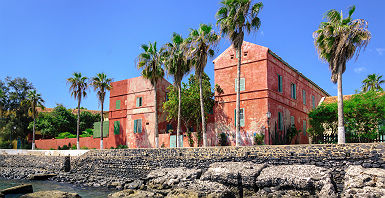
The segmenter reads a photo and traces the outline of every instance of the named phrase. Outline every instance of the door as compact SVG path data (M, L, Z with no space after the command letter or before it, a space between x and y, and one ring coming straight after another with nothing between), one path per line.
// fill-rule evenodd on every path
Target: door
M170 135L170 148L176 148L177 144L176 139L177 136L175 135ZM183 147L183 135L180 135L179 138L180 143L180 147Z

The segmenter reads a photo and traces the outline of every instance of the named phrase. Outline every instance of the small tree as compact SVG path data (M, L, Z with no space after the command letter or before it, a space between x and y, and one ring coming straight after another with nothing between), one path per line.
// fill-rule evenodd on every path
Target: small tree
M376 74L371 74L367 76L367 78L362 81L362 92L375 91L383 91L383 88L380 86L385 83L385 80L382 79L382 75Z

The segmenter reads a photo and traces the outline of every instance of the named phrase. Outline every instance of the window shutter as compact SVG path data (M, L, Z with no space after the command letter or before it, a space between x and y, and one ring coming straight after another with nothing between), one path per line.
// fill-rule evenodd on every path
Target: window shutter
M134 120L134 133L137 133L137 120Z
M282 76L278 74L278 92L283 92L282 87Z
M139 97L137 97L136 100L136 107L139 107Z
M294 99L296 99L296 84L293 84L293 91Z
M307 125L306 120L303 120L303 135L307 136L306 135L306 130L307 128L306 123Z
M120 121L115 121L114 124L114 134L117 135L120 133Z
M294 126L295 124L295 120L294 116L291 116L291 126Z
M238 82L237 77L235 80L235 92L237 92L237 88Z
M315 98L313 94L312 99L313 110L315 107Z
M137 130L140 134L142 131L142 119L139 119L138 122L137 126L138 124L138 130Z
M240 91L245 91L245 78L241 78L240 81L241 79L240 84Z
M303 104L306 105L306 92L304 89L302 93L303 97Z
M278 112L278 129L281 130L282 130L282 113L280 112Z
M234 109L234 126L236 126L236 109Z
M122 101L118 100L116 102L116 109L120 109L121 107L121 102Z
M243 127L245 126L245 113L244 108L241 108L240 111L240 126Z

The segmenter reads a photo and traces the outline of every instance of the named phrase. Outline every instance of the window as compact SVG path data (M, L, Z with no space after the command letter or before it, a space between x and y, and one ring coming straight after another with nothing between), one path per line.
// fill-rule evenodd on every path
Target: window
M141 107L142 105L142 97L137 97L136 100L136 107Z
M121 108L121 101L120 100L116 100L116 108L117 110Z
M245 89L245 78L240 78L240 91L244 91ZM236 78L235 81L235 93L237 90L238 81Z
M282 85L282 76L278 74L278 92L282 92L281 93L283 92Z
M281 130L283 129L283 117L281 112L278 112L278 129Z
M304 121L303 119L303 135L307 136L306 135L307 125L305 124L307 124L305 119Z
M292 83L291 86L291 97L294 99L296 99L296 84Z
M240 126L243 127L245 126L245 119L244 119L245 117L244 112L244 108L240 108ZM234 124L236 127L236 109L234 109Z
M315 103L315 97L316 96L312 95L312 105L314 110L316 104Z
M289 117L291 118L290 122L291 120L291 126L295 126L295 117L293 116Z
M138 120L134 120L134 133L141 133L142 131L142 119L136 119Z
M120 121L115 121L114 124L114 134L117 135L120 133Z
M165 93L166 99L166 101L170 101L169 100L168 92Z
M306 92L304 89L302 92L303 100L303 104L306 105Z

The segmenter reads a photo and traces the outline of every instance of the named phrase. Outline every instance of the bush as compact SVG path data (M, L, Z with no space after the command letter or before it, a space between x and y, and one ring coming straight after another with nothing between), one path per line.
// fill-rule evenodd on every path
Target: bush
M93 136L93 129L85 129L87 130L83 131L81 135L78 136L80 137L89 137Z
M71 132L62 132L64 133L60 133L55 139L59 139L72 138L76 138L76 135L74 134L69 133Z
M119 145L115 148L118 149L127 149L129 147L126 145Z
M263 145L264 143L264 134L259 134L257 133L254 137L254 145Z
M71 148L67 145L63 145L62 147L58 146L58 150L68 150Z
M88 147L83 146L82 148L81 146L81 149L88 150Z
M4 141L0 142L0 149L8 149L12 148L11 144L9 140Z
M222 146L228 146L228 139L226 133L220 133L219 136L219 145Z
M72 145L71 148L72 150L76 150L77 148L77 146L76 145Z

